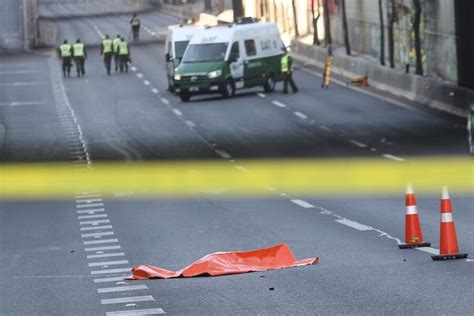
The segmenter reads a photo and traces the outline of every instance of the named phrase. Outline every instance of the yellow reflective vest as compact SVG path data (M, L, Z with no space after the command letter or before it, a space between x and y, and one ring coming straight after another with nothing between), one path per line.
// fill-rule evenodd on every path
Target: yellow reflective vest
M128 43L124 41L122 41L121 43L120 41L119 48L119 55L129 55Z
M60 53L60 57L64 58L65 57L71 57L71 45L69 44L63 44L59 46Z
M135 18L132 18L131 22L132 26L136 26L140 25L140 19L137 17L133 17Z
M281 57L281 72L284 73L290 72L289 71L289 54L286 54Z
M119 49L120 41L121 43L121 38L118 37L116 38L112 41L113 45L113 49L114 53L116 53L117 54Z
M104 54L111 53L112 53L113 45L113 43L111 39L104 39L102 42L102 46L103 52Z
M85 56L85 52L84 45L83 43L76 43L73 45L74 57L83 57Z

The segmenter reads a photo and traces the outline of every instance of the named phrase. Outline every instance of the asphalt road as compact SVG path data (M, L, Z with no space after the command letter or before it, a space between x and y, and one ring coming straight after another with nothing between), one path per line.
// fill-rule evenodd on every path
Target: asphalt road
M56 314L89 315L116 311L149 309L153 313L189 314L472 314L474 263L465 261L433 262L426 251L398 249L397 242L404 234L404 188L400 188L400 196L345 196L337 198L293 197L277 190L272 198L234 199L223 197L226 187L203 193L201 197L184 199L133 199L134 192L116 192L115 198L104 199L92 183L69 201L0 201L0 315ZM163 44L164 28L174 20L157 12L141 15L142 22L150 30L144 32L141 42L132 46L133 69L127 74L106 75L98 50L99 34L128 34L128 16L57 19L58 40L80 38L90 46L85 78L61 79L58 60L44 52L0 57L0 122L6 129L4 145L0 152L1 162L73 162L80 168L99 161L125 161L204 159L228 160L230 167L245 166L245 158L320 157L360 156L410 160L413 155L468 155L466 133L463 120L414 105L401 106L337 85L326 91L319 90L320 79L307 68L297 70L294 77L301 90L297 95L265 94L257 89L238 94L235 98L198 97L185 104L166 91ZM212 278L139 281L122 281L129 267L146 263L176 270L211 252L251 249L286 242L298 258L320 256L321 264L301 268ZM451 191L460 247L463 252L474 253L473 196L460 196ZM418 195L418 203L425 239L439 249L439 197ZM49 5L42 8L51 17L64 11L64 7Z

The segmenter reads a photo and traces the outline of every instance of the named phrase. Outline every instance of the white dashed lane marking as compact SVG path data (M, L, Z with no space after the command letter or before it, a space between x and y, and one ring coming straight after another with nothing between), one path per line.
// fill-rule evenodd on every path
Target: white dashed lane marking
M81 231L98 230L108 229L112 229L112 225L106 225L104 226L97 226L81 227L80 229Z
M265 98L266 96L266 94L262 93L258 93L257 96L259 96L261 98Z
M110 223L110 220L108 219L103 219L105 220L100 220L86 221L82 221L78 224L83 225L88 225L93 224L91 225L96 225L100 223Z
M278 101L272 101L273 104L281 108L285 108L288 107L284 104Z
M96 283L100 283L113 282L123 281L126 278L130 276L130 274L126 275L124 275L115 277L99 278L93 280L95 284Z
M77 211L77 214L93 214L103 212L105 212L105 209L103 208L99 208L95 209L91 209L81 210Z
M117 265L121 265L125 264L127 265L129 264L128 260L118 260L114 261L109 261L97 262L93 262L88 264L89 267L97 267L104 266Z
M99 254L91 255L87 255L87 259L105 258L116 257L126 256L125 255L124 253L107 253L105 254Z
M120 304L137 302L154 301L156 300L150 294L146 296L124 297L120 298L105 299L101 299L101 304Z
M392 160L402 162L400 161L405 161L406 159L399 157L389 154L383 154L382 157Z
M158 92L160 91L155 88L154 87L151 91L156 94L160 93Z
M367 146L367 145L358 141L354 140L349 140L350 143L360 148L366 148Z
M138 290L145 290L149 288L146 285L142 284L140 285L121 286L113 287L101 288L97 289L97 292L100 293L107 293L120 292Z
M91 233L81 234L81 237L84 238L88 238L93 237L91 238L105 236L110 236L114 235L114 232L94 232L96 233Z
M11 107L20 106L37 105L43 105L47 104L46 102L38 101L32 101L30 102L0 102L0 106L13 106Z
M143 74L141 73L139 73L138 72L137 77L141 79L142 77L143 79Z
M78 219L85 219L100 218L104 218L108 217L107 214L98 214L96 215L84 215L78 216Z
M296 110L293 114L298 117L302 119L308 119L308 116L300 112L297 111Z
M196 127L196 125L193 121L187 120L186 123L189 127L194 128Z
M76 199L76 203L85 203L90 204L96 202L102 202L102 198L81 198L83 197Z
M160 308L151 308L151 309L131 310L108 312L105 314L108 316L116 316L129 315L127 316L136 315L152 315L165 314L164 310Z
M368 226L364 225L354 221L343 218L344 219L340 219L334 220L339 223L350 227L360 231L365 231L372 230L372 228Z
M118 239L102 239L98 240L84 241L83 244L86 245L100 244L107 243L117 243L118 241Z
M216 149L215 152L224 159L230 159L231 157L231 155L226 152L227 151L221 150Z
M121 249L121 246L119 245L113 245L115 246L111 246L93 247L83 249L87 252L92 251L115 250L120 249Z
M332 129L324 125L320 125L320 128L326 131L330 132L334 131Z
M172 111L178 116L182 116L183 115L181 111L177 109L173 108Z
M96 207L102 207L105 205L102 203L89 203L87 204L81 204L76 206L77 208L81 208Z
M292 199L291 202L301 207L306 208L314 208L314 205L311 204L303 200L297 199Z
M110 269L104 269L100 270L92 271L91 272L92 275L105 274L123 273L126 272L131 273L131 267L126 268Z
M144 84L148 86L149 84L150 86L150 82L148 80L144 80Z
M165 98L161 98L161 102L165 104L165 105L169 105L170 104L169 100Z

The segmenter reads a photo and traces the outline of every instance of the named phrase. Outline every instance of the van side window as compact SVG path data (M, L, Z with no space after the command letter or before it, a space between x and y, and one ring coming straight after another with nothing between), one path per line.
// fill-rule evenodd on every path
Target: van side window
M240 57L239 43L238 42L234 42L232 45L230 53L230 58L236 60L238 60Z
M244 42L247 56L253 56L257 54L256 50L255 41L253 40L245 40Z

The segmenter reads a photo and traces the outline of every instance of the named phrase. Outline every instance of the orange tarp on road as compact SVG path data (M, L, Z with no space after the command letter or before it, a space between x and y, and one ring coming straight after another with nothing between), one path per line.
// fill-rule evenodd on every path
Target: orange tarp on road
M275 246L248 251L228 252L217 252L208 255L188 266L178 271L172 271L149 265L141 265L133 268L130 279L141 280L155 278L162 278L164 279L182 277L214 276L252 272L256 272L309 265L319 263L319 257L300 260L296 260L290 248L285 244L281 244Z

